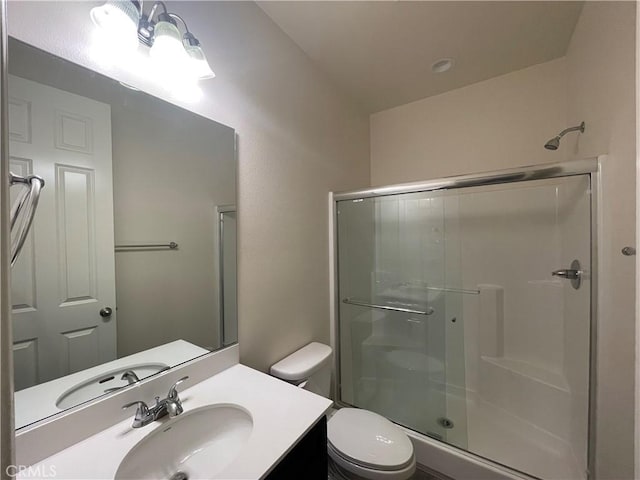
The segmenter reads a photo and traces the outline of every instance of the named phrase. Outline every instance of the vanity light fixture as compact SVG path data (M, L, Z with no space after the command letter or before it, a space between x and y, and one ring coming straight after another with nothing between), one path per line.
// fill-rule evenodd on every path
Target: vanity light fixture
M139 43L149 47L149 55L161 71L184 74L193 80L201 80L216 77L207 61L199 41L188 28L186 23L179 15L169 12L165 4L159 0L154 3L148 14L144 13L142 0L107 0L105 4L92 9L90 15L94 24L110 37L116 46L129 50L136 49ZM178 21L183 25L185 33L181 34L178 25Z
M195 77L201 79L215 78L215 74L211 69L207 61L198 39L189 32L184 34L184 41L188 44L184 47L190 59L189 61L189 65Z
M140 14L139 7L130 1L109 0L104 5L93 8L90 12L90 16L94 24L102 30L109 37L109 41L117 48L129 51L137 48L138 42L138 26L140 19Z
M175 67L184 63L187 58L186 52L182 43L182 39L176 22L167 12L158 14L158 22L154 25L152 43L149 52L150 57L156 61L165 62L166 66Z

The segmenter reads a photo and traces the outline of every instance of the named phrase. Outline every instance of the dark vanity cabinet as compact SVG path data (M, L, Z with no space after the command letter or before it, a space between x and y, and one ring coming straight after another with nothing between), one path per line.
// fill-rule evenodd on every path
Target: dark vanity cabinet
M292 449L274 468L265 478L268 480L292 480L296 479L315 480L326 480L328 475L327 436L327 420L324 415L303 438L302 437Z

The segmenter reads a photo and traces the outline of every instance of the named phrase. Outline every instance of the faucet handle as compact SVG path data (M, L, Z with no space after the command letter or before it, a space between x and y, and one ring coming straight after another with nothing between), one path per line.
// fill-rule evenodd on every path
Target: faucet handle
M178 399L178 397L177 386L189 378L189 376L185 376L173 384L169 391L167 395L167 399L173 400Z
M136 411L136 417L140 417L149 414L149 409L147 405L144 401L136 401L123 405L122 409L126 409L132 406L138 405L138 407Z
M147 405L144 401L136 401L123 405L122 409L125 409L135 405L138 405L133 422L132 427L137 428L141 427L149 423L155 419L153 414L150 411Z

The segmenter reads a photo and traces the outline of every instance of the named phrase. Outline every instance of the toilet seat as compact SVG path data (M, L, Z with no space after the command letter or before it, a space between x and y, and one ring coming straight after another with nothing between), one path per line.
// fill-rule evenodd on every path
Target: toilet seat
M330 458L330 462L333 462L334 466L330 466L330 470L334 474L329 476L330 479L369 480L407 480L411 478L416 469L416 463L414 457L411 463L404 468L397 470L378 470L361 466L345 458L330 444L328 444L328 453ZM348 472L348 474L335 475L336 469L338 465L338 471Z
M331 457L337 464L355 474L370 479L402 480L408 478L415 469L415 458L412 445L406 434L387 419L370 411L353 408L344 408L337 411L328 422L328 450Z

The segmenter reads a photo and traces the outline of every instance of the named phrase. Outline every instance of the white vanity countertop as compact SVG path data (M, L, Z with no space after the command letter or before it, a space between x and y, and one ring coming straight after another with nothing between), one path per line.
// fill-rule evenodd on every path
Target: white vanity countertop
M60 395L82 382L101 375L112 370L124 367L147 363L165 364L169 366L177 365L209 352L209 351L183 340L177 340L169 343L118 359L47 382L15 392L15 424L17 428L27 425L63 411L65 408L57 408L56 403Z
M333 403L329 400L242 365L237 364L180 393L185 413L202 406L222 403L239 405L251 413L253 422L252 433L239 456L219 474L216 478L245 480L262 478L327 411ZM115 425L47 458L26 470L17 478L41 478L43 472L55 472L55 479L113 479L121 461L133 446L157 427L170 420L168 416L141 428L133 429L131 425L134 413L132 408L132 417ZM167 392L157 392L161 396ZM34 476L27 476L30 471Z

